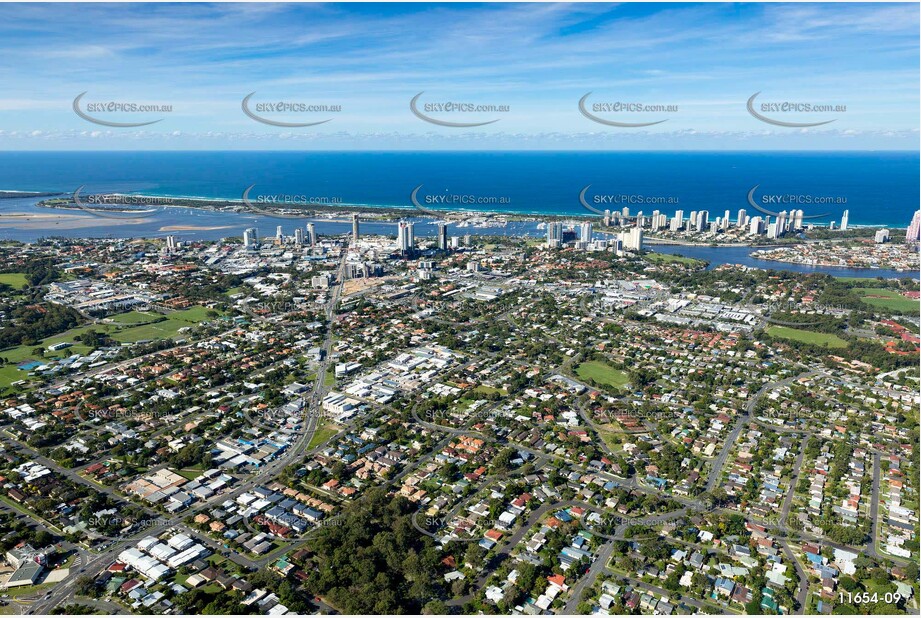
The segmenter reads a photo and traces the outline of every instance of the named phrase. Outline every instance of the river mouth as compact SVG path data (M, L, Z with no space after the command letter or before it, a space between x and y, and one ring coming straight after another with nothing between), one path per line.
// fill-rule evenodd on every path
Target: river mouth
M244 229L256 225L274 231L279 221L254 213L216 211L191 208L161 208L150 217L128 218L113 225L109 219L106 226L99 226L97 218L87 215L85 220L77 220L78 215L72 212L55 213L36 205L41 199L29 197L0 200L0 217L5 217L11 225L2 227L2 239L31 242L50 236L73 238L157 238L171 234L182 239L212 241L242 235ZM767 246L726 246L650 243L645 248L650 251L684 256L706 261L708 271L725 264L738 264L754 268L804 273L821 273L842 277L918 278L918 272L883 269L815 266L759 259L750 254ZM473 235L504 236L527 238L543 238L547 235L540 220L510 221L503 227L461 227L449 224L449 235ZM281 226L289 234L294 226L313 222L319 235L347 234L351 232L351 222L320 217L294 220ZM362 224L368 234L395 235L396 222L370 221ZM427 217L417 217L418 236L436 236L437 222Z

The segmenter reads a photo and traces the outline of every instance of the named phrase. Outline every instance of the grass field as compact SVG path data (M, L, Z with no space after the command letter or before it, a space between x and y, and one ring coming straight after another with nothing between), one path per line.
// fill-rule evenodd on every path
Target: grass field
M902 311L912 311L917 312L921 306L918 300L907 298L903 296L894 290L881 288L854 288L854 292L861 296L861 301L872 306L887 309Z
M833 334L802 330L781 326L769 326L766 331L770 336L774 337L790 339L810 344L833 348L842 348L847 346L847 342Z
M18 369L16 365L2 365L0 368L0 389L10 385L14 382L24 379L29 379L25 372Z
M164 315L153 312L149 312L131 311L129 312L110 316L108 319L117 324L122 325L137 325L146 324L164 319Z
M54 352L48 351L47 347L55 343L68 342L73 342L74 338L93 328L99 332L106 331L106 326L94 325L75 328L45 339L35 345L15 347L0 351L0 356L6 359L11 364L17 364L29 359L41 360L45 358L64 358L75 353L84 353L88 348L81 344L76 344L71 347ZM44 356L36 358L32 351L38 347L45 348Z
M618 451L622 449L622 439L625 432L617 423L610 423L603 429L599 429L599 435L605 444L613 451Z
M181 328L192 326L192 323L182 320L178 320L171 318L160 322L145 324L116 331L110 333L110 336L115 340L122 343L131 343L142 341L171 338L177 335Z
M191 481L197 478L203 474L203 470L194 468L187 468L185 469L173 470L178 474Z
M193 326L201 322L213 319L207 314L212 310L201 306L196 306L188 309L174 312L165 315L157 314L146 314L138 312L130 312L112 317L117 320L125 319L127 324L134 323L138 325L109 333L113 339L122 343L126 343L175 337L182 328ZM161 321L143 323L140 319L143 315L149 318L158 317Z
M191 308L170 313L168 317L175 320L180 320L196 324L205 321L212 319L208 314L213 310L206 307L200 306L193 306ZM219 314L220 312L214 311Z
M27 284L26 275L23 273L0 273L0 284L5 284L9 285L15 289L23 289Z
M624 387L629 381L627 374L621 370L615 369L600 361L588 361L579 365L575 372L580 378L585 380L592 379L597 383L610 385L619 388Z
M480 385L473 389L473 393L484 394L491 394L498 393L503 395L508 394L504 390L484 385Z
M651 252L643 256L649 261L658 264L680 263L690 266L702 266L706 262L684 256L665 253L657 253Z
M325 421L321 421L312 438L306 448L309 450L323 443L337 433L339 431L336 427Z
M868 277L862 277L840 276L834 276L835 279L844 281L853 282L878 282L878 278Z

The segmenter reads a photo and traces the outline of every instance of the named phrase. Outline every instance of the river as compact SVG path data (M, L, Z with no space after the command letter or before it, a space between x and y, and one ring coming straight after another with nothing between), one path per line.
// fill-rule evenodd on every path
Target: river
M96 217L79 210L48 209L36 206L38 198L0 199L0 239L30 242L49 237L84 238L129 238L136 237L159 238L172 235L181 240L217 240L230 237L241 237L245 228L256 227L261 236L274 236L276 226L281 226L284 234L292 236L294 228L313 222L319 235L338 235L351 233L351 221L343 221L342 217L293 219L272 217L255 213L221 212L179 207L157 208L149 215L132 224L122 220ZM763 248L650 244L645 247L651 251L681 255L707 261L709 270L723 264L739 264L751 267L807 273L825 273L835 276L849 277L918 278L918 273L902 272L890 269L867 269L803 265L756 259L750 253ZM449 223L448 232L450 236L479 235L495 235L540 238L546 234L536 221L510 221L503 227L461 227ZM361 233L396 236L396 222L361 221ZM437 228L430 217L414 217L418 212L408 209L407 219L416 222L415 236L435 236ZM7 217L11 213L27 213L45 217L42 221L26 224ZM80 227L74 226L74 216L86 225ZM184 227L201 229L171 229Z

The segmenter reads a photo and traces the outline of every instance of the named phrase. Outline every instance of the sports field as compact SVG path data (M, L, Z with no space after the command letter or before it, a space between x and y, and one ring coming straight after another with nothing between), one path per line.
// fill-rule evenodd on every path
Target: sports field
M604 363L599 361L588 361L579 365L576 372L579 377L584 380L591 379L600 384L607 384L619 388L624 387L629 381L627 374Z
M132 311L112 316L107 319L117 324L122 325L136 325L145 324L158 321L165 319L163 315L155 312L149 312Z
M854 292L860 296L861 301L872 306L887 309L899 311L911 311L917 313L921 304L918 300L912 299L901 295L898 291L884 288L854 288Z
M6 284L15 289L21 289L25 287L27 283L26 276L24 273L0 273L0 284Z
M774 325L766 329L766 332L773 337L784 338L799 341L805 343L833 348L842 348L847 346L847 342L833 334L797 329L781 326Z

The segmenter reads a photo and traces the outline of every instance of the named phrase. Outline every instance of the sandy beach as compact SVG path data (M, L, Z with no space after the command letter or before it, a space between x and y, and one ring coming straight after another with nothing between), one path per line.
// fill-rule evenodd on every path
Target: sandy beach
M233 228L235 226L203 226L181 225L172 225L168 226L163 226L158 229L163 232L180 231L208 231Z
M106 226L115 225L133 225L145 223L146 218L119 218L109 217L105 218L88 215L51 214L35 213L5 213L0 215L0 228L19 229L23 230L48 228L49 230L58 229L76 229L98 227L103 220Z

